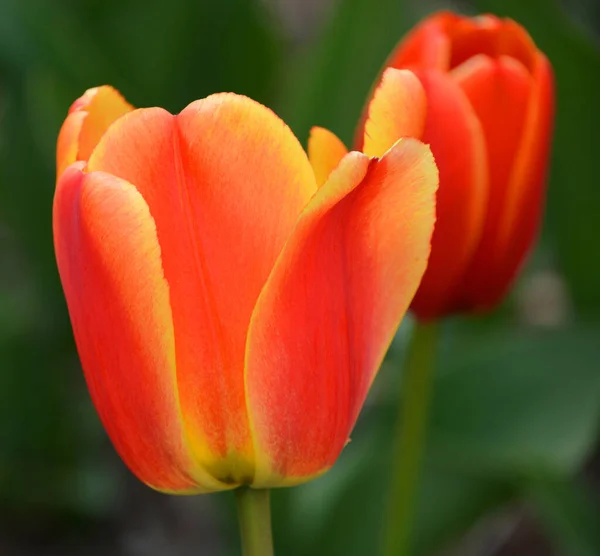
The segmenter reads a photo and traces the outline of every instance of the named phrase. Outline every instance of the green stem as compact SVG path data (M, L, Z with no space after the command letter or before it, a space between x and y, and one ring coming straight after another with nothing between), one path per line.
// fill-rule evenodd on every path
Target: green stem
M402 378L402 402L395 431L391 481L389 492L387 520L383 547L385 556L407 556L410 552L410 534L412 527L421 462L426 442L426 434L429 408L432 391L432 382L438 330L437 323L417 323L412 338Z
M253 489L246 487L242 487L235 490L241 537L243 556L274 556L272 537L270 503L270 491Z

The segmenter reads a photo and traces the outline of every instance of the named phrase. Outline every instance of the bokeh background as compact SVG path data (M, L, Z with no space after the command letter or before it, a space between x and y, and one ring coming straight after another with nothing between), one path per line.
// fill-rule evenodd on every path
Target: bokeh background
M238 539L231 493L191 498L158 495L135 480L116 456L93 410L81 374L54 260L51 231L55 137L70 104L88 87L110 82L137 106L160 105L177 112L190 101L220 90L244 93L275 109L305 143L311 125L327 126L349 143L367 91L385 58L402 34L421 17L440 7L454 7L471 14L486 11L510 16L525 25L555 66L558 90L558 114L547 211L541 240L514 291L500 310L486 318L456 319L447 323L437 373L427 455L414 536L416 555L495 556L600 556L600 459L598 455L600 396L600 185L598 178L600 114L600 4L593 0L475 0L457 5L417 0L0 0L0 556L72 556L237 555ZM400 330L348 447L333 472L303 487L273 493L276 552L286 556L361 556L375 553L380 529L391 434L401 366L410 320Z

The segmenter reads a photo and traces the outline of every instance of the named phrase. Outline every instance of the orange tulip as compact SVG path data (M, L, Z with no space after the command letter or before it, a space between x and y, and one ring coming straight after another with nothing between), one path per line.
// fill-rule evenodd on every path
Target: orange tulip
M428 268L411 307L420 320L430 320L456 312L490 310L502 300L536 238L542 213L553 116L554 90L550 64L523 28L514 22L489 15L473 18L442 12L429 17L414 29L398 46L387 61L388 70L384 72L364 113L372 115L375 100L387 114L378 130L359 125L355 147L367 154L376 155L384 151L400 137L413 136L430 145L439 169L440 181L437 203L437 218ZM409 69L415 73L426 93L426 118L423 127L414 127L414 120L406 121L404 103L413 101L417 84L397 73L401 69ZM382 87L385 80L405 81L404 85ZM387 94L387 101L377 98Z
M356 152L348 154L319 189L304 150L284 123L265 107L235 94L218 94L193 103L176 116L158 108L133 110L112 88L104 87L87 92L73 107L60 133L57 162L59 170L53 215L56 256L78 350L92 399L121 458L142 481L159 490L175 493L218 491L248 484L258 488L299 484L327 471L346 443L377 369L425 271L433 226L437 171L428 147L413 139L398 140L380 160Z

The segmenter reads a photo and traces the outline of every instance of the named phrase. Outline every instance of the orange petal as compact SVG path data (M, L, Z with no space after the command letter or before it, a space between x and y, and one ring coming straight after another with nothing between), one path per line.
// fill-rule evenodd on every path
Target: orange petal
M245 402L243 371L246 334L254 304L299 214L316 190L314 175L305 153L287 126L269 110L245 97L229 94L218 94L192 104L176 117L160 109L139 110L123 117L105 134L89 162L90 169L103 170L134 183L148 204L156 224L166 280L169 284L177 350L177 371L183 415L196 457L214 476L231 483L249 481L253 474L253 455Z
M86 161L102 136L111 124L122 115L133 109L113 87L106 86L90 89L79 99L72 106L59 134L57 148L57 178L72 163L79 160Z
M177 493L213 491L226 488L194 464L187 444L179 407L175 365L175 345L168 284L164 278L160 251L154 222L142 197L131 184L103 173L82 174L80 162L67 169L59 180L55 195L53 221L57 260L80 357L92 398L102 421L117 450L130 469L144 482L157 489Z
M349 152L343 143L337 136L327 129L319 127L312 127L308 142L308 156L314 172L317 184L319 187L325 183L331 173L337 166L344 156Z
M78 156L79 136L85 119L88 114L84 111L76 111L69 114L61 127L57 141L56 166L57 180L66 169L66 168L78 160Z
M463 300L464 306L485 309L492 308L502 299L530 249L538 232L544 205L546 178L551 141L554 110L554 87L551 66L542 54L538 54L532 78L531 93L526 105L520 137L515 138L515 159L501 195L496 195L496 202L501 203L492 225L486 226L482 240L476 256L465 278Z
M440 186L437 196L437 219L432 241L432 250L427 269L411 307L420 320L441 317L453 303L457 284L465 271L480 240L487 206L488 190L488 170L486 160L485 141L481 125L463 91L450 77L436 70L416 72L427 94L428 109L423 141L431 146L439 170Z
M359 145L359 150L372 157L382 157L386 151L394 145L399 138L406 137L421 138L423 133L427 107L424 89L419 80L411 71L388 68L384 72L380 83L376 90L368 108L368 115L365 126L363 145Z
M437 185L437 171L428 147L413 139L403 139L378 162L356 152L345 157L305 210L279 258L255 308L249 330L246 357L247 398L254 439L257 469L253 485L257 487L280 486L302 482L326 470L333 464L346 442L384 355L418 285L426 266L434 220L434 195Z

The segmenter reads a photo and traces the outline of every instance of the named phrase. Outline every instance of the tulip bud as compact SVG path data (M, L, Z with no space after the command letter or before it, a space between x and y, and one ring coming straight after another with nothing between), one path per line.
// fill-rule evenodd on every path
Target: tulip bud
M420 320L430 320L454 313L490 310L502 300L536 239L543 210L554 106L554 86L550 64L523 28L513 21L488 15L472 18L442 12L425 19L394 50L365 110L370 115L374 104L386 104L381 97L387 98L387 124L368 130L360 124L355 145L367 154L374 143L382 153L400 137L413 136L430 145L439 170L440 180L437 202L437 218L428 268L411 307ZM423 130L412 128L394 113L405 114L410 97L394 98L398 90L389 83L401 69L413 71L426 93L427 114Z

